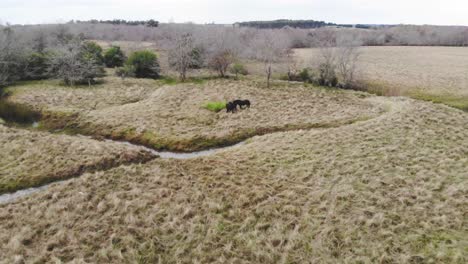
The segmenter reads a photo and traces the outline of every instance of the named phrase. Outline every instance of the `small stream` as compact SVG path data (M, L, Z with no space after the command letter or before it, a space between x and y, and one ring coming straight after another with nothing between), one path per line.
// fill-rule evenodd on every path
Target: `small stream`
M183 160L213 155L221 151L237 147L245 144L245 141L243 141L234 145L220 148L215 148L207 150L187 153L163 152L157 151L153 149L142 146L138 146L156 155L163 159L179 159ZM42 191L48 189L51 185L55 184L59 184L68 180L58 181L45 185L39 187L35 187L17 191L13 193L9 193L0 195L0 204L4 204L12 202L20 198ZM115 141L111 140L104 140L107 142L111 142L115 144L122 144L132 146L137 146L128 142ZM85 135L81 137L86 137Z
M4 119L8 125L23 128L37 128L39 125L40 115L34 112L30 111L24 107L9 103L0 99L0 118ZM129 146L136 146L141 148L158 156L163 159L189 159L213 155L221 151L236 147L245 144L245 141L236 144L231 146L210 149L201 151L186 153L180 153L164 151L159 151L143 146L133 144L129 142L117 141L106 139L105 142L110 142L116 144L121 144ZM54 184L59 184L65 181L57 181L43 186L21 190L15 192L0 195L0 204L4 204L12 202L20 198L45 190L50 186ZM92 137L81 135L76 136L87 138L91 138Z

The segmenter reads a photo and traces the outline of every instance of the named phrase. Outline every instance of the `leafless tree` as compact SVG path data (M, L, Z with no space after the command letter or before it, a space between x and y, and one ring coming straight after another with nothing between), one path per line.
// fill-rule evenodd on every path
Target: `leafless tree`
M194 62L193 53L195 46L194 40L192 34L188 33L183 33L176 37L175 42L173 48L169 50L169 63L171 67L179 73L179 76L182 81L186 81L187 73L191 66Z
M319 47L320 55L319 74L320 72L319 82L321 85L330 86L337 86L338 84L345 88L351 88L354 84L360 53L359 48L362 42L361 42L360 38L350 31L346 33L338 34L335 30L323 29L316 36L314 45Z
M336 65L341 83L344 88L351 88L355 83L356 72L357 72L359 58L361 53L359 49L362 43L355 35L343 35L339 37L337 41L336 58Z
M313 40L314 44L313 45L319 48L320 53L319 64L318 68L320 75L318 81L320 85L329 86L336 86L338 81L336 74L336 38L336 31L329 29L322 29L324 30L317 31Z
M256 58L263 63L267 81L267 87L270 87L270 82L274 69L273 70L274 64L284 58L290 42L286 39L282 39L271 30L263 30L258 32L257 37L254 41L253 45L256 53Z
M224 77L226 74L230 65L235 62L236 59L241 48L237 33L230 29L213 29L212 33L208 32L205 32L204 36L201 36L201 40L205 49L208 62L208 66L218 72L219 76Z

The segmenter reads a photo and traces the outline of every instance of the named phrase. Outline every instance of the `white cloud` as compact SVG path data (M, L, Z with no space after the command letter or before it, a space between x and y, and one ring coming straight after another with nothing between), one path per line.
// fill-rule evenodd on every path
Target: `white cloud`
M146 19L153 18L162 22L166 22L172 17L177 22L193 21L199 23L215 22L220 23L229 23L248 20L267 20L281 18L322 20L339 23L356 23L419 24L468 25L468 17L465 13L468 8L468 1L463 0L350 0L210 0L110 0L0 0L0 20L15 23L33 23L54 22L60 20L65 21L73 19L85 20L94 18L101 19L123 18L128 19Z

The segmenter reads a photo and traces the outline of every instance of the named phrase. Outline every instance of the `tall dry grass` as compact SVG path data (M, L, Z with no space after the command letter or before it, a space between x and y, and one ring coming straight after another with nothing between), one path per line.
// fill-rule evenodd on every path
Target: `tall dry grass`
M370 98L371 102L387 109L386 113L367 121L324 130L309 130L279 133L253 138L247 144L213 156L189 160L156 160L144 165L123 166L106 172L88 174L65 185L56 185L45 192L9 205L0 205L0 257L6 264L14 261L37 262L61 261L119 263L335 263L466 263L467 225L465 211L467 204L468 130L465 113L451 108L400 98Z
M124 164L135 162L145 162L156 157L150 153L140 148L98 141L82 137L74 137L63 135L53 135L42 132L28 131L24 129L11 128L0 124L0 194L37 186L56 181L74 177L89 171L104 170Z

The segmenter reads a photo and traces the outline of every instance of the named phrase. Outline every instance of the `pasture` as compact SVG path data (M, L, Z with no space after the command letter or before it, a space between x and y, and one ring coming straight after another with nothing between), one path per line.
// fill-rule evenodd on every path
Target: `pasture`
M361 47L358 63L358 80L362 81L367 90L375 93L393 96L409 96L415 98L442 103L468 111L468 48L462 47L417 47L393 46L391 47ZM321 55L319 49L296 49L295 56L298 64L302 67L316 66L320 61Z

